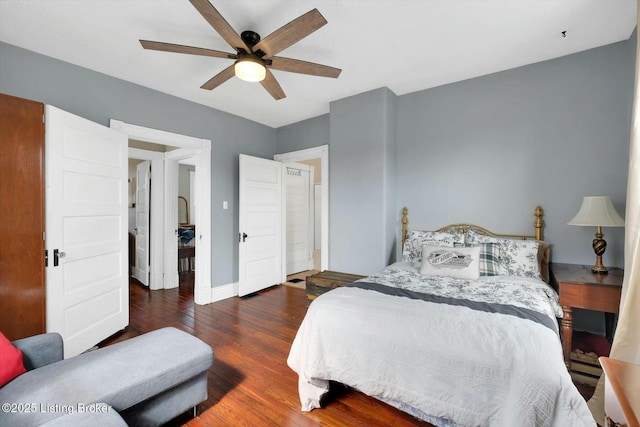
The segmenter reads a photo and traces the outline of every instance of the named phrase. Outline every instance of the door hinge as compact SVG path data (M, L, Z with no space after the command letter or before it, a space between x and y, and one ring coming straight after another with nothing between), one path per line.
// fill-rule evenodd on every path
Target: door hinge
M48 250L43 251L45 252L44 255L45 267L48 267Z

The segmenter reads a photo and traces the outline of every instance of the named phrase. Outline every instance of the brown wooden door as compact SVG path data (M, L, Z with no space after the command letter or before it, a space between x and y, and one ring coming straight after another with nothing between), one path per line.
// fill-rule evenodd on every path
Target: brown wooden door
M8 339L13 340L45 332L45 275L44 252L45 211L44 198L44 105L37 102L0 94L0 330Z

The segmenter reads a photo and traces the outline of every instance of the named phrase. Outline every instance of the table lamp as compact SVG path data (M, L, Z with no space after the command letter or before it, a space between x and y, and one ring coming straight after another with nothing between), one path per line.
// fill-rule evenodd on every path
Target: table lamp
M606 249L606 242L603 238L601 227L620 227L625 225L624 219L617 212L609 196L585 196L581 208L572 220L567 224L581 226L595 226L597 229L593 243L593 248L596 255L596 263L591 269L593 273L603 274L607 274L608 270L602 263L602 256Z

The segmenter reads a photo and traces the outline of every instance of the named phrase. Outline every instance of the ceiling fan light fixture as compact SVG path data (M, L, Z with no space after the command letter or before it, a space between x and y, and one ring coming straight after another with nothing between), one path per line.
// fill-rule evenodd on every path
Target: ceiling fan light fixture
M235 75L239 78L246 81L251 82L258 82L264 80L266 76L266 68L262 62L257 59L250 57L243 57L238 59L234 65Z
M264 89L276 100L284 99L286 95L275 77L268 69L318 76L337 78L342 71L336 68L301 60L274 56L324 26L327 22L320 12L315 8L289 22L262 39L259 34L251 30L243 31L240 35L234 30L210 1L200 0L190 0L193 6L220 36L234 49L235 53L231 53L193 46L145 40L140 40L142 47L146 49L235 60L234 65L226 67L203 84L201 88L205 90L211 90L235 77L251 82L260 82Z

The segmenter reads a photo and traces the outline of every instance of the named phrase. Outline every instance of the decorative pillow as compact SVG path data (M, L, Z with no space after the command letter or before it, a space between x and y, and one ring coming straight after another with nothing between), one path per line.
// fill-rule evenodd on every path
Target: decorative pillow
M421 274L429 276L446 276L456 278L471 280L477 280L480 276L480 247L450 247L423 245L422 250L423 257L420 269Z
M17 348L0 332L0 387L4 386L7 383L18 376L26 372L26 370L23 363L22 352Z
M464 234L454 234L442 232L424 231L409 231L407 234L403 249L403 254L402 261L407 262L411 262L419 268L422 258L422 246L426 244L434 246L442 246L451 247L464 245L465 238Z
M498 238L479 234L473 230L469 230L467 234L467 240L469 244L480 243L498 243L500 246L500 265L503 270L503 274L514 276L528 277L533 278L541 278L538 260L539 242L535 240L520 240L505 238Z
M497 243L479 243L480 251L480 276L494 276L503 275L504 272L500 264L500 245Z

